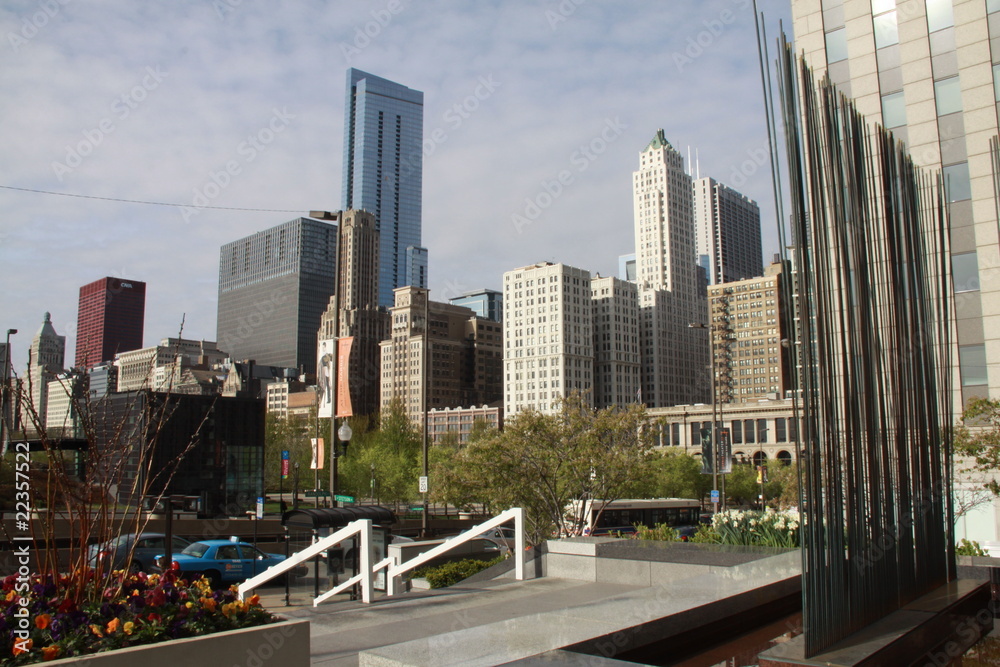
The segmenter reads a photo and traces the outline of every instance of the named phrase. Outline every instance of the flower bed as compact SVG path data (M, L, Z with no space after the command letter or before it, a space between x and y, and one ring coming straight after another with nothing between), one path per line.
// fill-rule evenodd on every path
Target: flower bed
M799 516L797 512L751 511L727 510L714 514L710 530L719 536L719 543L733 545L748 545L791 548L799 547Z
M3 580L0 602L0 654L5 664L18 665L86 655L118 649L274 623L277 619L260 605L257 596L240 602L234 589L213 591L205 578L189 583L169 571L163 575L126 574L118 572L101 578L94 570L58 578L34 576L22 578L12 574Z

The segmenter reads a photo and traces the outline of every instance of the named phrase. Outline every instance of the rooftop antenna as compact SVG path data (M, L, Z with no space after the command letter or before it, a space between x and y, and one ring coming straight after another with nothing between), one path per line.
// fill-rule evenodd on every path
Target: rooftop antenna
M696 165L696 179L700 179L700 161L697 147L696 149L695 155Z
M690 144L687 148L687 154L686 172L689 176L690 175L691 161L691 151Z

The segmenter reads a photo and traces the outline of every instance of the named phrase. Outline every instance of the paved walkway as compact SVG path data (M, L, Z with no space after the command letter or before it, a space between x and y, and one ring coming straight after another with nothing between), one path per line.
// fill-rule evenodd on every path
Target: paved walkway
M346 601L325 603L314 609L310 606L284 607L284 590L262 590L264 606L284 616L310 620L312 664L336 667L362 665L495 665L521 660L534 665L533 656L598 638L619 638L630 643L641 631L639 627L797 575L800 556L792 553L694 576L677 576L648 587L552 578L542 578L520 582L504 579L380 599L369 605ZM618 649L610 644L604 655L614 655Z

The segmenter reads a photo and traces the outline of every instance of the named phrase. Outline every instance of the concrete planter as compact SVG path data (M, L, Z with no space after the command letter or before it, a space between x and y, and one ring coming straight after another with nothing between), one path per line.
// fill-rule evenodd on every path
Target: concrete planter
M226 665L239 664L248 667L307 667L310 663L310 634L308 620L296 620L182 639L51 661L43 663L47 665L85 665L89 667L173 667L179 665Z

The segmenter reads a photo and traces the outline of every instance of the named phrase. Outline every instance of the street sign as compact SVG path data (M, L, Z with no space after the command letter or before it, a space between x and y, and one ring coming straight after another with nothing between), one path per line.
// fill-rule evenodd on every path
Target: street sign
M715 489L711 490L711 502L714 504L718 504L720 500L720 497L719 490L713 490Z
M334 498L337 502L351 503L355 502L355 497L343 495L335 495Z
M329 497L330 493L324 490L306 490L305 493L305 497L310 498L322 498ZM339 500L340 496L337 497Z
M428 490L428 476L419 476L419 493L426 493Z
M263 518L264 514L264 497L258 497L256 504L256 517L258 520Z

